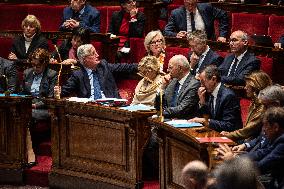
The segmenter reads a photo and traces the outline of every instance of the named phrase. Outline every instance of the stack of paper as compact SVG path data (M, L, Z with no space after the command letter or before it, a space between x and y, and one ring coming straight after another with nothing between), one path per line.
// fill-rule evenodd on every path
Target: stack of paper
M202 143L213 143L211 142L220 143L231 143L234 142L230 139L226 137L204 137L202 138L196 137L197 140Z
M141 104L136 104L138 105L132 105L124 107L119 108L125 110L130 111L151 111L155 109L154 107Z
M186 120L173 120L165 122L166 123L173 126L177 128L188 128L195 127L199 127L204 126L200 123L193 122L189 122Z

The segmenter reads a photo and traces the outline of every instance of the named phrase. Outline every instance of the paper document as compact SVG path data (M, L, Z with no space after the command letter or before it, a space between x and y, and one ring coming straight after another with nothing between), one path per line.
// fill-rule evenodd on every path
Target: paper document
M212 142L221 143L229 143L233 142L232 140L226 137L201 137L203 138L196 137L197 140L202 143L208 143Z
M136 104L138 105L132 105L124 107L119 108L125 110L130 111L150 111L156 109L152 106L149 106L141 104Z
M164 122L175 127L180 128L188 128L195 127L199 127L204 126L200 123L193 122L189 122L186 120L172 120L170 121Z

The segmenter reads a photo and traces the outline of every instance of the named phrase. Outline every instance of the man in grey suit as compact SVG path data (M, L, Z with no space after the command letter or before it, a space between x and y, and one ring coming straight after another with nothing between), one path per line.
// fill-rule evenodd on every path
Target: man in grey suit
M164 77L163 83L161 87L161 91L164 91L163 98L163 114L165 118L175 118L186 119L194 116L194 114L198 108L198 98L197 91L200 85L199 81L195 79L195 78L190 72L189 63L186 57L182 55L175 55L170 59L168 69L169 74ZM160 98L157 94L155 107L159 110L160 104Z
M15 62L10 61L0 57L0 93L2 93L6 91L9 91L10 93L14 93L16 89L17 79L17 72L16 67L14 63Z

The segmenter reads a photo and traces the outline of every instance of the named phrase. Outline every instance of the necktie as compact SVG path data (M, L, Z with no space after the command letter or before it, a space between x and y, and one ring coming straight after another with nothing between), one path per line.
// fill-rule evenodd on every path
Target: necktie
M94 92L93 90L94 94L94 100L102 98L101 91L101 89L97 74L98 73L94 71L92 72L93 74L93 82Z
M191 24L192 32L196 30L195 23L194 16L193 12L190 12Z
M198 71L202 71L199 69L201 68L202 60L204 55L201 55L199 58L199 60L197 66L196 73L201 73Z
M178 93L179 87L180 85L178 81L175 86L175 88L172 99L171 106L171 107L175 107L176 106Z
M212 119L213 117L214 119L215 114L214 101L214 96L210 94L209 97L209 106Z
M230 70L229 68L228 76L233 76L235 73L237 66L238 62L238 58L237 60L236 56L233 62L235 63L232 63L231 68Z

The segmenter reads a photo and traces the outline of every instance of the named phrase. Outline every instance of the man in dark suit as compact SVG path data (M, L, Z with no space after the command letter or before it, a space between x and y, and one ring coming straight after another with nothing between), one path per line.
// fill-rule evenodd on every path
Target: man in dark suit
M190 74L189 67L189 63L186 57L182 55L175 55L170 59L168 69L169 75L166 75L163 81L161 88L164 92L163 97L163 116L166 118L174 118L187 119L193 117L198 107L198 101L197 90L200 85L199 81L195 79L195 77ZM155 106L159 111L160 103L160 94L158 94L155 102Z
M261 69L260 68L260 60L255 57L254 54L250 53L247 51L248 43L248 36L245 32L241 31L236 31L231 34L230 39L230 43L229 43L232 54L227 55L224 60L222 64L218 67L221 73L221 81L226 84L231 85L245 86L245 77L253 71Z
M10 61L0 57L0 93L2 93L6 91L9 91L10 93L14 93L16 89L17 79L17 72L16 67L14 63L15 62Z
M192 75L195 75L200 73L207 65L211 65L212 64L217 66L217 67L222 63L223 59L223 58L211 49L210 48L206 43L207 39L206 33L205 32L200 30L196 30L189 34L187 38L189 43L189 47L191 48L191 52L189 53L190 67L190 71Z
M213 65L209 65L201 72L200 76L201 86L198 90L199 102L200 110L199 108L200 115L209 115L210 119L208 121L208 126L213 129L219 132L224 131L233 131L242 128L242 122L240 109L240 105L239 101L235 95L234 92L224 86L220 81L220 75L217 67ZM189 120L189 121L203 123L201 124L206 124L206 119L204 118L197 117Z
M86 3L86 0L71 0L70 5L63 10L63 15L62 22L59 29L61 31L71 31L75 28L81 27L84 28L88 29L92 32L100 33L100 13L97 9Z
M215 40L216 38L214 30L214 20L219 20L219 31L220 35L217 40L225 43L228 32L229 21L228 20L228 16L226 12L220 9L214 7L210 4L204 3L197 3L197 0L185 0L183 6L172 11L171 15L167 24L164 31L165 36L173 37L182 38L186 37L186 32L191 32L195 30L201 30L206 31L207 37L211 40Z
M69 96L74 95L81 98L86 98L97 99L106 97L107 98L120 98L116 84L113 74L128 74L137 72L137 64L111 64L106 62L106 60L99 60L98 55L95 48L90 44L86 44L79 47L77 51L77 54L80 64L81 62L80 69L73 72L71 76L61 90L61 96ZM55 92L57 95L60 91L60 87L56 86L55 88Z

